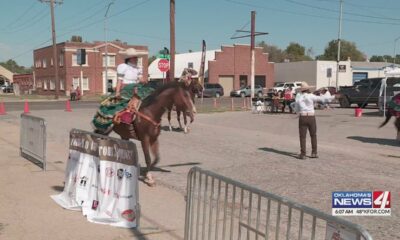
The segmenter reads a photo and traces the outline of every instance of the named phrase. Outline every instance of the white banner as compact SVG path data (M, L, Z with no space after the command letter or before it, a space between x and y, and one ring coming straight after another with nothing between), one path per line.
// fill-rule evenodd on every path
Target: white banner
M101 136L77 130L72 130L70 134L70 152L67 164L64 189L61 194L51 196L56 202L64 208L72 210L82 210L83 215L87 217L88 221L96 223L107 224L120 227L131 228L138 226L140 209L138 199L138 185L139 169L136 145L132 142Z

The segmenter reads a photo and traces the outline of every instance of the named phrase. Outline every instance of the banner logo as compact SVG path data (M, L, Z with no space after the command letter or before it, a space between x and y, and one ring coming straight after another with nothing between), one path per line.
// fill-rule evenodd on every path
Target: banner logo
M347 216L391 216L391 196L390 191L366 191L364 192L332 192L332 215Z

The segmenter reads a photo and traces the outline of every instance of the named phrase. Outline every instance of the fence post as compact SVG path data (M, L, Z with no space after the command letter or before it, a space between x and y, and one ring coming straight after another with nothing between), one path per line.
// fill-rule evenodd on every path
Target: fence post
M232 111L236 110L234 108L234 100L231 96L231 111Z

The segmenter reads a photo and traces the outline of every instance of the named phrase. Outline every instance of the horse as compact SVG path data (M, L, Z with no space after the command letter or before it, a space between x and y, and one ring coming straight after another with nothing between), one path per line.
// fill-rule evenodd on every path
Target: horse
M187 116L187 112L183 109L178 106L174 106L177 113L177 119L179 126L180 129L184 130L184 133L188 133L190 124L193 122L192 118L188 125ZM190 95L190 97L193 103L195 103L196 94L197 94L202 91L198 89L201 88L201 85L192 81L186 88ZM171 115L173 108L171 107L168 111L168 116L169 130L172 131L171 116ZM182 128L182 124L180 119L181 113L183 114L184 126Z
M395 121L395 126L397 129L397 140L400 141L400 111L397 111L391 107L390 106L386 112L386 117L385 121L378 127L380 128L384 126L388 123L392 116L396 118ZM399 104L400 102L400 94L395 95L392 100L393 102L391 103L395 103Z
M397 119L395 119L395 124L394 124L397 129L397 138L396 138L399 142L400 140L400 112L397 114L393 114L393 112L391 111L387 111L386 115L386 119L385 120L379 127L380 128L384 126L388 123L392 116L393 116Z
M188 113L192 122L194 119L194 114L196 111L193 103L188 92L182 83L175 82L166 84L157 89L150 95L143 100L134 120L132 124L121 123L113 125L110 131L102 134L107 135L112 131L118 134L123 140L135 139L140 140L146 163L145 177L144 181L150 186L154 186L155 182L150 172L160 160L158 135L160 134L160 126L162 115L174 105ZM153 163L150 154L150 150L154 158Z
M198 95L203 89L200 83L196 80L192 80L191 76L197 74L197 71L194 70L189 68L185 68L183 71L179 81L183 83L188 91L190 95L192 102L195 103L195 99ZM189 129L189 125L193 122L192 119L188 125L187 118L187 112L183 109L182 109L177 106L173 106L169 109L168 110L168 114L169 130L172 131L171 117L171 113L174 107L177 113L177 118L179 126L180 129L184 130L184 133L188 133ZM184 126L183 128L181 122L180 118L181 112L183 113Z

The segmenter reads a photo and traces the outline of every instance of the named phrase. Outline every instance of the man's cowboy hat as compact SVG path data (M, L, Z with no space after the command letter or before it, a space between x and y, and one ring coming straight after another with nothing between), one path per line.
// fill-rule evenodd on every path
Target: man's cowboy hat
M315 88L315 86L311 86L307 84L309 83L305 82L302 82L301 85L301 87L297 90L302 92L304 91L311 90Z
M140 57L145 56L149 53L146 51L139 51L133 48L129 48L125 50L126 51L122 53L122 54L125 60L126 59L134 57Z

